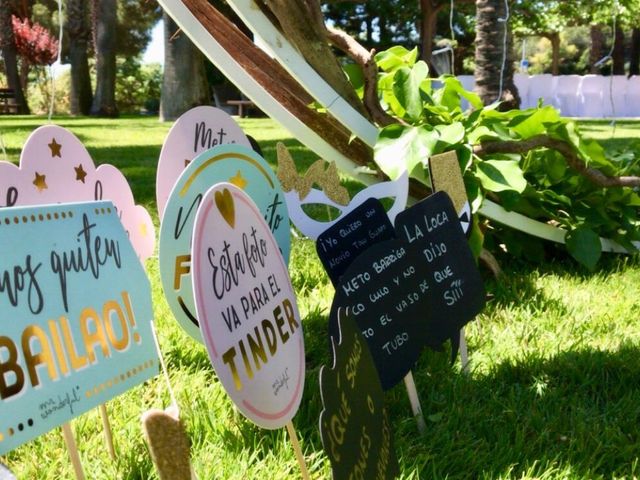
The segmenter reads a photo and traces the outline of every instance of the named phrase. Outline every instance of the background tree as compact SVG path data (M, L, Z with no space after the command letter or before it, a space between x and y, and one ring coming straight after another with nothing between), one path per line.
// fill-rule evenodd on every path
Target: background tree
M513 80L513 61L511 57L511 40L510 23L505 21L507 14L503 0L476 0L476 37L475 68L476 90L485 105L492 103L498 100L505 102L502 108L506 109L517 108L521 102ZM507 58L503 62L506 47Z
M91 31L89 17L89 7L88 0L67 0L67 11L65 27L69 41L68 54L68 60L71 66L70 112L73 115L86 115L90 113L93 98L89 66L89 42L91 38Z
M512 11L513 19L513 30L515 35L522 36L540 36L548 39L551 44L552 54L551 71L552 75L559 75L560 71L560 33L566 28L568 24L567 20L568 12L574 6L571 2L561 10L561 2L554 0L550 1L528 0L521 0Z
M116 48L117 0L94 0L94 18L96 61L96 88L90 113L96 116L117 117L118 113L115 97L116 63Z
M9 0L0 0L0 48L4 62L8 87L14 90L18 107L18 113L23 114L29 114L30 112L19 77L17 54L12 22L12 17L13 9Z
M418 40L419 24L419 10L416 6L416 0L379 0L374 2L323 2L322 11L325 19L331 22L338 28L352 36L362 45L368 49L374 48L379 51L387 49L395 45L402 45L408 47L415 45Z
M203 55L184 33L180 32L174 21L165 12L163 16L165 57L160 109L160 121L174 120L189 109L195 106L208 104L210 100L210 95L207 83Z
M640 75L640 28L634 27L632 31L630 43L630 53L629 76Z

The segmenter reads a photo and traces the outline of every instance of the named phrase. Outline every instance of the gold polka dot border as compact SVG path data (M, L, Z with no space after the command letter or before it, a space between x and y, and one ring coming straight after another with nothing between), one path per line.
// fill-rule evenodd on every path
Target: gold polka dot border
M102 207L100 208L96 208L94 209L94 213L97 215L106 215L111 214L112 210L112 208L108 207L106 208Z
M112 378L105 381L86 390L85 395L86 398L90 398L98 394L115 386L129 378L133 377L156 365L156 359L150 359L145 362L117 375Z
M0 227L3 225L7 225L16 224L14 225L44 222L54 220L64 220L68 218L73 218L73 211L60 211L62 212L47 213L45 214L41 213L36 216L35 214L18 216L13 216L0 218Z
M34 427L34 420L30 417L26 422L22 422L18 423L16 427L10 427L4 432L0 431L0 443L9 438L13 436L17 433L23 432L27 428Z

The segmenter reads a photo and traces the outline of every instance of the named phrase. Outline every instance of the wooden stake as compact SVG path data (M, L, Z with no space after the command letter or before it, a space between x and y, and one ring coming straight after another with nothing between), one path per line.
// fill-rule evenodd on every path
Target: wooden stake
M304 457L298 441L297 435L292 422L290 420L286 425L295 454L300 467L303 480L311 480L309 475Z
M404 378L404 380L407 391L411 405L413 415L417 422L419 432L423 435L426 431L426 426L419 399L416 386L413 377L411 370Z
M469 374L470 370L470 364L468 356L468 352L466 340L465 338L464 327L460 329L460 341L459 345L461 362L462 368L463 373Z
M110 425L106 404L100 404L99 409L101 415L104 432L105 440L111 459L114 461L116 460L116 455L113 441L113 437Z
M79 454L72 430L69 422L62 424L62 429L64 438L71 460L75 472L76 480L85 480L85 477Z

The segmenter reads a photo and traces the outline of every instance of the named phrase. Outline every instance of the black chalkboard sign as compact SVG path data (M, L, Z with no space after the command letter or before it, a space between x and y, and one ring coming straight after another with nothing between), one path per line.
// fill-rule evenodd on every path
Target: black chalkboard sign
M354 319L369 345L384 390L391 388L406 376L413 366L426 342L430 329L429 285L428 280L429 272L420 252L401 239L394 239L375 244L357 257L342 276L337 286L330 316L330 335L336 339L338 310L343 310Z
M320 417L320 429L323 446L332 466L334 480L368 479L389 480L395 478L400 473L393 445L393 437L387 412L384 407L383 392L366 342L351 318L341 311L338 319L340 342L333 341L333 351L334 359L332 368L322 367L320 373L320 385L323 408Z
M338 283L340 277L356 257L370 246L378 242L395 238L393 227L380 201L374 198L369 198L329 228L318 237L316 244L317 253L334 286Z
M429 270L428 280L430 312L434 329L429 333L428 344L433 347L438 347L447 339L457 340L460 328L473 319L483 309L485 302L485 292L482 280L450 198L445 192L437 192L399 214L395 221L396 234L408 243L408 250L414 253Z

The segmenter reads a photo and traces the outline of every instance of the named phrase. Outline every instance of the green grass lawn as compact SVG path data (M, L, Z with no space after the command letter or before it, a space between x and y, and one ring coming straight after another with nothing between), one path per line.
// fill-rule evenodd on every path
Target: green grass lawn
M503 258L504 277L497 283L484 272L488 291L494 295L484 312L466 329L472 368L470 375L461 374L459 364L450 367L447 352L425 352L413 372L427 421L427 434L419 436L403 384L385 394L403 479L432 478L486 479L505 478L585 479L640 478L640 262L634 257L606 256L595 273L587 273L567 259L537 265ZM161 345L192 443L193 464L200 479L268 479L299 478L298 467L284 431L263 431L244 419L233 406L212 371L204 347L191 340L176 323L163 297L156 258L146 264L152 284L155 313ZM318 384L319 368L330 360L327 338L327 317L333 290L316 257L313 242L293 238L290 272L304 322L307 357L306 386L300 410L294 420L313 478L330 478L330 468L321 446L318 423L321 406ZM147 409L167 406L170 400L163 379L159 377L108 403L118 458L111 462L104 444L97 410L72 421L88 479L157 479L141 433L140 414ZM163 139L171 125L152 118L133 117L116 120L56 118L54 122L71 130L80 137L97 163L112 163L122 170L131 182L137 202L146 205L157 223L155 207L155 168ZM4 459L21 479L74 478L59 428L7 455ZM316 158L283 130L267 119L242 119L240 125L260 143L267 159L274 164L276 140L285 141L295 157L306 164ZM17 161L22 144L30 132L46 120L33 117L2 117L0 127L10 160ZM640 123L620 122L612 139L610 125L601 121L582 125L591 137L602 139L610 150L639 135Z

